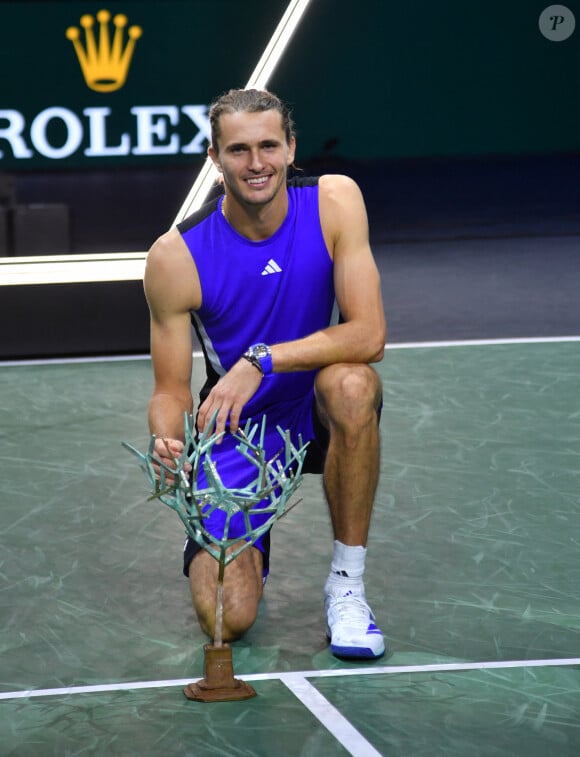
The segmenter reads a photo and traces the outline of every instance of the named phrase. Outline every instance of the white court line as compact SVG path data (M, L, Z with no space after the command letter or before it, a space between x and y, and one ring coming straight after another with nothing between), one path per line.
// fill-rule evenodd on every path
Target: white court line
M340 743L353 757L380 757L380 754L354 727L307 679L299 674L281 674L281 680L296 697L321 723Z
M554 659L444 663L421 665L381 666L375 665L368 667L341 669L298 671L291 674L274 672L270 673L239 675L238 678L250 682L269 680L283 680L285 676L290 675L305 679L370 675L392 675L406 673L463 672L473 670L483 670L538 667L567 667L580 666L580 658L556 658ZM188 678L182 679L118 683L45 689L34 689L15 691L0 692L0 700L99 693L146 689L182 687L200 679Z
M423 673L463 672L477 670L541 667L561 667L580 666L580 657L546 660L496 661L464 663L449 663L422 665L378 666L358 668L304 671L291 673L273 673L242 675L237 677L249 682L268 680L277 680L284 684L300 702L304 705L353 757L377 757L381 755L334 706L309 682L308 678L323 678L368 675L385 675ZM145 689L183 687L192 682L192 678L184 679L122 683L34 690L0 692L0 701L18 699L141 690Z
M540 337L510 338L491 339L473 340L461 340L417 342L386 344L386 349L408 349L421 348L444 347L489 346L502 345L525 344L557 343L564 342L575 342L580 341L580 336L572 336Z
M518 344L531 344L576 342L580 341L580 336L558 336L556 337L534 337L476 340L436 341L397 343L388 343L384 346L389 350L406 349L437 348L475 346L488 346ZM53 358L22 360L14 360L0 361L0 367L8 367L38 365L50 365L109 362L126 362L146 360L150 359L149 353L139 355L79 357L75 358ZM204 355L199 351L193 352L193 357L201 359Z

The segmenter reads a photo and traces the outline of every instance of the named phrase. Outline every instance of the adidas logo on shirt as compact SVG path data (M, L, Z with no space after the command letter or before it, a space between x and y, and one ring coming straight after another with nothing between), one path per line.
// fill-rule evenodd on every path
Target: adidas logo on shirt
M261 273L262 276L270 275L271 274L280 273L282 270L274 259L270 259Z

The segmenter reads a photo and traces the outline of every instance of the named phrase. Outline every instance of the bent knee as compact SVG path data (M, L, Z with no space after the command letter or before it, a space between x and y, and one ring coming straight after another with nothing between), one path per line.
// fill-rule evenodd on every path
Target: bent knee
M258 614L259 602L251 600L242 604L238 603L236 607L228 608L224 608L223 637L225 641L234 641L243 637L248 630L252 627L256 620Z
M340 364L323 368L318 375L316 385L316 395L318 404L323 416L328 422L355 421L365 423L374 418L381 402L382 392L382 383L377 373L371 366L364 364Z
M236 641L243 637L252 626L256 620L258 612L258 605L252 606L247 605L240 609L224 608L222 632L222 638L224 642L231 642ZM207 611L207 608L196 610L199 624L202 631L211 638L215 638L215 625L216 621L215 610L215 606Z
M239 598L235 601L230 601L224 596L222 631L222 637L225 642L235 641L241 638L252 626L256 620L258 614L259 598L255 595ZM215 638L216 622L216 602L214 598L208 601L199 603L194 602L194 607L200 628L211 638Z

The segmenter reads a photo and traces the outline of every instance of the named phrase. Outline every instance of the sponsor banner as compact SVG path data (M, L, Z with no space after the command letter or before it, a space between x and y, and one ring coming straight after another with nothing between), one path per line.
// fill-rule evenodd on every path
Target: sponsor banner
M228 0L145 2L103 0L103 2L0 2L0 64L4 73L0 90L0 170L110 166L184 162L205 154L209 137L208 106L212 98L230 87L244 84L286 7L284 1Z
M579 149L580 105L569 85L580 65L580 40L576 23L580 15L578 0L567 4L533 3L528 0L439 0L418 0L405 4L371 0L315 0L269 84L292 107L298 131L298 162L313 158L359 159L538 152L575 152ZM207 145L207 107L213 98L231 87L244 86L285 10L289 0L73 0L0 2L0 171L179 164L200 162Z

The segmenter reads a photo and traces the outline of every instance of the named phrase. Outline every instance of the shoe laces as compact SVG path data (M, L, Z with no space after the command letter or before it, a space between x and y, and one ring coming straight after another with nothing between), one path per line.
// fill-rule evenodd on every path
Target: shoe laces
M369 622L373 620L373 615L363 596L358 595L348 591L345 595L330 595L329 600L329 608L336 612L340 622L345 622L350 626L358 626L362 627L366 630Z

